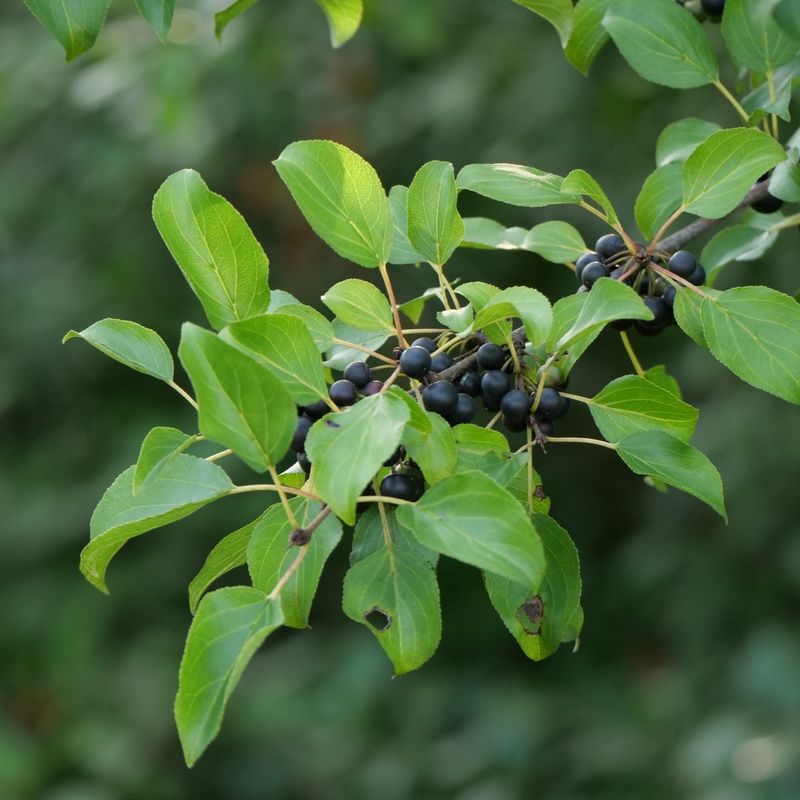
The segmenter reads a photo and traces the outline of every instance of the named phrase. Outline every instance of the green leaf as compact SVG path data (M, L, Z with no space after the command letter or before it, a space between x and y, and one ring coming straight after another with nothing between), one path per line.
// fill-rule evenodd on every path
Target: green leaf
M552 326L552 308L547 298L537 290L523 286L514 286L503 290L494 295L481 309L475 317L473 328L481 329L510 317L518 317L522 322L529 340L535 347L545 342Z
M289 393L278 379L264 366L212 333L190 323L184 323L178 355L191 380L197 398L199 427L202 434L213 441L230 448L249 466L256 471L264 471L275 464L287 451L296 423L296 408Z
M263 315L229 325L220 332L220 338L241 351L264 367L280 381L294 402L300 405L310 404L329 396L319 352L304 323L299 318L281 313Z
M402 443L409 455L419 467L428 483L433 485L443 480L453 473L457 458L455 441L451 427L438 413L424 412L431 425L429 432L424 433L408 424L402 437Z
M407 206L408 188L401 185L394 185L389 192L388 199L393 226L393 238L388 263L397 265L412 264L418 264L425 261L424 257L414 249L408 237L408 215Z
M714 299L703 304L702 321L709 350L724 365L740 378L754 386L795 404L800 404L800 305L791 297L764 286L744 286L722 292Z
M154 198L152 212L158 231L194 292L200 300L210 324L217 330L232 322L266 312L269 302L268 259L246 222L231 204L221 196L210 191L197 172L186 169L172 174L160 187Z
M406 404L392 393L369 396L342 412L330 414L311 428L306 441L306 452L312 464L312 478L316 491L338 516L348 524L354 524L357 499L388 457L394 452L399 444L410 413Z
M334 48L338 48L354 36L360 25L363 12L363 5L362 0L316 0L317 4L321 7L328 20L330 29L331 43Z
M540 539L524 509L511 493L480 472L468 472L449 477L426 491L421 500L398 508L397 518L422 544L439 553L531 586L538 586L544 569L544 557Z
M694 150L712 134L722 129L718 124L695 118L686 118L670 124L665 128L659 136L656 145L656 165L661 167L674 162L683 162L691 155Z
M282 589L279 598L285 626L295 628L307 628L311 607L325 563L342 537L342 526L338 519L329 514L316 529L306 547L307 552L303 560ZM298 554L298 547L288 547L288 541L292 528L282 505L278 503L270 507L257 523L250 538L247 553L247 563L254 588L267 592L271 591L293 563ZM289 502L300 525L304 527L310 524L323 508L320 504L299 496Z
M769 192L774 196L791 203L800 202L800 165L798 165L799 150L793 147L789 151L787 158L776 166L769 181Z
M385 329L392 333L394 329L391 309L388 301L381 291L372 284L360 279L348 279L335 284L321 297L322 302L344 323L360 330L373 331Z
M175 5L175 0L135 0L137 6L141 14L153 28L161 41L166 42L172 22Z
M348 570L344 578L343 611L354 621L366 626L376 638L392 662L398 676L423 665L435 652L441 636L441 619L438 584L431 563L415 552L394 544L391 550L385 548L358 561Z
M594 178L583 169L576 169L569 173L564 179L561 190L566 194L574 196L586 196L595 202L606 214L609 224L614 226L618 221L618 216L609 198Z
M411 183L407 195L408 237L414 248L431 264L442 265L447 262L461 242L464 234L464 224L456 208L457 190L452 163L432 160L419 169Z
M774 4L773 11L773 15L775 20L785 33L792 37L796 42L800 43L800 8L794 0L779 0Z
M542 542L545 558L545 569L540 588L520 584L490 573L484 573L486 588L493 606L526 655L537 662L556 652L562 641L573 639L571 623L580 606L581 583L578 553L569 535L552 518L538 513L533 520Z
M271 293L271 301L268 313L274 313L279 311L281 315L286 315L295 317L303 323L319 352L325 352L331 348L334 335L333 325L317 310L307 305L303 304L287 292L276 290Z
M774 4L763 0L727 0L722 22L722 34L728 49L733 59L740 67L764 73L772 71L791 60L797 53L797 45L773 19L770 6Z
M557 31L563 48L567 43L572 31L574 14L572 0L513 0L518 4L528 9L548 21Z
M269 509L255 520L223 537L209 553L202 567L189 584L188 588L190 609L192 614L196 613L197 607L201 599L212 584L221 577L235 569L246 564L248 545L253 531L257 523L262 519Z
M226 473L214 463L187 455L179 455L163 467L158 477L140 490L138 494L133 494L134 465L122 472L104 494L92 515L90 523L90 542L82 549L80 569L87 580L103 592L107 592L105 572L113 556L132 538L187 516L203 506L229 493L233 487Z
M649 239L653 238L667 220L681 206L682 192L682 165L677 162L672 162L658 168L648 176L636 200L634 211L637 224L645 237Z
M386 342L390 335L387 330L371 331L362 331L347 325L339 320L334 320L332 328L334 335L337 339L376 351ZM342 370L351 362L357 360L364 360L366 354L361 350L341 344L335 344L327 350L325 365L333 369Z
M388 261L393 239L393 223L386 194L375 171L369 163L345 146L329 141L311 140L291 143L273 163L307 221L315 232L338 254L364 267L376 267Z
M646 4L638 0L614 0L602 22L623 56L633 69L649 81L670 87L687 89L715 82L719 76L717 59L708 36L694 16L671 0L647 0Z
M152 481L166 465L183 452L192 444L198 440L197 435L188 435L177 429L169 427L157 427L150 430L143 440L135 468L133 483L133 491L136 495L148 480Z
M66 60L70 61L92 47L104 23L106 15L112 0L24 0L26 6L39 21L62 45L66 53Z
M644 378L632 374L613 380L588 402L592 417L606 440L616 442L633 433L650 430L660 430L688 442L695 429L699 412L693 407L685 403L669 391Z
M686 288L678 288L675 299L673 309L677 324L693 341L702 347L707 347L706 339L702 321L702 307L708 302L706 298L714 291L709 289L704 289L704 296Z
M457 287L457 292L467 298L477 315L492 298L500 293L500 288L478 280L462 284ZM491 341L501 343L505 341L510 334L512 329L510 323L504 320L484 327L484 333Z
M774 71L772 86L766 78L741 100L742 107L757 120L756 112L761 111L767 113L774 114L787 121L791 120L790 107L793 91L800 79L800 57L795 57L785 65Z
M573 262L582 255L589 251L580 234L572 225L561 221L548 221L535 226L527 233L523 242L522 248L536 253L549 262L563 264Z
M436 317L439 322L446 327L459 334L463 333L471 328L474 321L474 312L471 306L468 305L459 309L449 309L437 312Z
M113 359L137 371L169 383L173 379L174 371L173 359L167 346L162 339L155 331L130 321L107 318L97 322L80 332L70 330L63 338L63 342L76 338L81 338Z
M583 302L573 323L559 338L553 345L553 351L559 353L569 351L570 367L597 337L604 327L610 322L621 319L648 320L653 318L651 313L637 293L630 287L623 283L607 278L601 278L594 285Z
M264 593L250 587L238 586L219 589L203 597L189 630L179 672L179 685L175 703L175 717L186 764L191 767L218 733L227 702L249 661L268 636L283 623L279 602L269 600Z
M693 495L710 506L727 521L727 517L724 504L722 483L718 471L705 455L687 443L662 431L643 431L624 438L618 443L617 453L633 472L640 475L653 476L676 488Z
M574 10L574 21L572 33L564 49L567 60L584 75L588 75L592 63L609 38L607 33L602 23L609 6L613 0L580 0Z
M398 545L403 549L414 553L435 567L439 558L438 554L425 547L408 531L397 523L395 508L384 504L382 515L378 505L374 504L359 515L353 533L353 542L349 560L351 566L369 556L386 549L386 540L388 536L393 545Z
M680 387L676 379L672 375L668 374L664 365L657 365L646 370L643 377L647 380L668 392L678 399L682 399Z
M711 135L704 143L698 146L684 164L682 173L684 210L702 217L719 219L734 210L758 177L782 161L786 156L782 146L767 134L752 128L734 128L720 131Z
M255 4L259 0L236 0L233 3L215 14L215 35L218 39L221 38L223 32L228 25L241 14Z
M736 225L719 231L707 244L703 250L700 259L707 271L707 284L712 286L720 271L724 266L733 261L749 261L758 259L768 250L777 239L777 232L772 232L744 225Z
M577 197L571 197L562 193L561 186L563 181L561 177L531 167L502 163L496 164L470 164L462 168L457 177L457 186L460 191L471 191L485 197L512 205L526 207L542 207L551 205L577 202Z

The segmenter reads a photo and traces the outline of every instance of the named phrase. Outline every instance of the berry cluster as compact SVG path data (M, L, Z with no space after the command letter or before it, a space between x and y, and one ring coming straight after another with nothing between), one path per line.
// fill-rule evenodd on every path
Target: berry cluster
M696 286L704 285L706 278L705 270L692 253L681 249L668 257L663 254L632 254L621 237L615 234L607 234L598 239L595 245L595 251L584 254L576 262L576 275L581 285L580 291L588 291L600 277L609 277L623 281L634 288L642 297L645 304L653 314L653 320L622 320L612 324L616 330L625 330L632 327L643 335L655 335L674 322L673 307L676 291L675 286L651 269L651 265L664 268L673 274Z

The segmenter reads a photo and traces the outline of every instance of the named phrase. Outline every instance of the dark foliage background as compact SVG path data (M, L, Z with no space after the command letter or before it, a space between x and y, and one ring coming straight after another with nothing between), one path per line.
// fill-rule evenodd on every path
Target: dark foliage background
M800 536L798 494L800 419L796 409L743 385L673 330L638 345L647 364L667 362L702 413L697 440L724 474L731 520L727 528L704 506L677 493L658 495L603 452L565 446L538 460L558 520L570 530L582 554L587 616L580 649L537 665L526 661L488 605L477 571L450 563L441 568L445 633L440 651L424 670L397 680L370 634L346 621L339 607L346 546L331 563L316 604L313 632L279 635L255 660L233 700L221 737L192 772L183 767L170 712L188 613L185 586L216 539L259 513L259 497L231 499L129 545L110 571L110 599L89 588L76 569L92 508L114 476L134 460L143 434L156 423L192 427L189 413L169 390L77 343L61 348L62 333L111 315L156 327L175 346L182 319L204 320L148 217L151 195L171 171L191 165L245 214L272 259L272 284L313 302L332 281L365 273L333 256L309 231L269 163L296 138L330 137L354 147L376 165L386 184L408 181L425 160L520 162L559 172L586 167L626 209L653 163L654 140L665 123L691 114L736 124L712 90L673 92L642 82L610 51L603 54L588 82L567 65L547 24L509 2L385 0L371 4L365 27L344 50L331 51L323 18L310 2L260 4L230 28L221 45L210 37L212 2L183 3L167 48L125 7L110 21L95 50L72 65L19 3L0 9L0 537L0 796L3 800L366 799L446 798L500 800L519 798L786 800L800 796ZM503 285L527 281L555 298L574 289L570 274L531 255L463 253L450 268ZM729 268L723 282L766 283L784 291L797 291L797 233L790 230L768 259ZM628 368L619 340L605 334L573 375L573 390L590 394ZM530 226L553 213L494 207L469 198L463 210ZM397 281L410 298L431 276L409 267ZM559 430L589 431L589 422L577 409ZM577 218L589 242L601 232L590 218Z

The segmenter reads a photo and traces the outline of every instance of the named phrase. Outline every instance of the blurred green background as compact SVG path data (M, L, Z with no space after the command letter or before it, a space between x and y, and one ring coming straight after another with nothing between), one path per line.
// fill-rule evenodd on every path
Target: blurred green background
M366 274L332 254L311 234L269 163L297 138L328 137L348 144L375 164L386 185L406 183L425 160L520 162L560 173L580 166L595 174L621 209L628 209L653 162L654 139L665 123L694 113L733 126L736 118L710 89L679 93L644 83L610 50L601 55L588 82L568 66L547 23L504 0L384 0L370 3L363 30L343 50L331 51L324 19L311 1L259 4L214 42L210 14L223 3L180 3L170 44L163 48L130 6L113 15L92 52L67 66L56 43L17 2L0 9L0 531L0 798L4 800L365 799L456 798L460 800L683 798L695 800L788 800L800 797L800 445L798 410L740 383L675 331L636 344L647 365L667 362L702 413L696 440L723 472L731 521L728 527L693 498L651 491L602 450L555 446L537 462L553 501L552 514L571 532L581 552L586 622L578 654L565 649L541 665L526 661L488 604L476 569L442 563L444 638L437 656L419 672L391 681L391 667L366 630L345 620L339 605L346 546L331 560L313 614L314 631L280 634L256 657L233 698L221 736L192 772L184 768L171 716L177 668L189 616L185 586L217 539L259 513L259 497L232 498L129 545L111 567L109 598L85 584L76 567L92 509L110 480L135 459L142 436L157 423L193 429L188 409L164 386L121 367L83 344L60 345L62 333L108 316L136 319L176 345L181 321L204 319L151 223L149 203L160 182L175 169L192 166L243 212L271 257L271 283L313 303L333 280ZM465 252L450 269L504 286L524 281L556 298L575 289L570 274L531 255ZM796 231L789 231L768 259L729 268L721 283L763 282L790 293L798 289ZM572 391L590 394L629 368L617 338L605 333L573 375ZM504 208L466 197L463 210L529 226L556 212ZM401 295L408 299L430 279L423 270L396 268ZM559 434L592 430L578 408L559 426ZM592 218L568 215L590 242L601 232Z

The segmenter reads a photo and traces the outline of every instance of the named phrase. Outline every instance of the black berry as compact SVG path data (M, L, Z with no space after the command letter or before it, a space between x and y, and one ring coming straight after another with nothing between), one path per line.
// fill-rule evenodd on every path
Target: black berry
M535 423L538 430L540 434L546 437L552 436L554 433L554 426L553 422L549 419L541 418L537 418Z
M581 281L582 273L585 267L589 264L595 262L602 262L603 260L602 256L595 252L590 252L584 254L577 259L575 263L576 269L576 276L579 282Z
M377 394L381 391L384 385L382 381L376 380L371 380L362 390L362 394L365 396L369 396Z
M725 0L700 0L700 4L703 11L706 14L713 17L718 17L722 15L725 7Z
M399 365L402 372L409 377L417 379L423 378L431 368L432 361L430 352L425 348L418 346L412 346L402 352L399 359Z
M600 262L592 262L583 269L582 276L582 283L587 288L591 288L597 280L603 277L608 277L610 273L608 267Z
M668 286L664 291L662 298L667 305L672 309L676 295L677 289L673 286Z
M418 499L419 491L418 487L415 485L416 481L410 476L405 474L389 474L381 481L380 488L380 495L393 498L412 501Z
M679 276L688 279L692 274L697 266L697 262L693 254L684 250L679 250L672 255L668 260L667 267L670 271Z
M706 273L704 267L698 263L696 269L688 279L690 283L694 285L699 286L704 284L706 280Z
M637 329L644 331L660 331L672 322L673 317L670 306L661 297L645 297L644 302L655 317L651 320L637 320Z
M524 431L527 426L527 421L524 417L522 419L503 414L502 421L505 428L510 432L518 433Z
M477 406L473 397L463 392L459 392L455 409L447 419L453 425L472 422L476 415L477 411Z
M752 203L752 209L759 213L770 214L778 211L784 206L784 201L768 193L765 197Z
M413 341L411 344L412 347L421 347L431 353L435 352L437 348L435 342L431 339L427 337L422 337Z
M371 378L370 370L365 361L356 361L349 364L344 371L344 378L352 383L359 389L363 389Z
M485 401L488 398L496 399L499 409L499 403L504 394L508 391L509 385L509 376L498 370L491 370L484 373L481 379L481 390Z
M441 372L453 365L454 361L452 357L445 353L441 353L432 357L430 371L437 373Z
M477 397L481 391L481 379L479 373L472 371L468 371L459 379L458 388L459 392L465 393L473 397Z
M455 411L458 400L458 393L454 385L450 382L441 380L434 383L428 386L423 390L422 395L423 404L427 410L437 413L444 417L448 417Z
M298 452L297 455L297 460L304 473L308 476L311 471L311 463L308 458L304 452Z
M531 401L531 397L528 392L519 389L515 389L506 393L501 400L501 409L505 419L520 421L524 423L530 413Z
M358 395L358 391L354 383L348 380L345 379L334 382L329 389L329 395L332 401L338 406L349 406L355 403Z
M555 419L561 417L566 413L569 403L568 399L563 397L559 392L552 388L544 388L541 393L539 404L536 413L540 416L546 419Z
M477 361L479 366L485 370L499 370L505 361L506 357L506 353L504 349L498 345L493 343L485 343L478 348L477 355Z
M295 430L290 445L291 449L296 452L303 452L307 433L315 421L306 415L298 417Z
M618 234L606 234L598 239L595 245L595 251L605 259L609 259L618 254L627 250L624 240Z
M320 418L331 410L329 406L322 400L318 401L305 407L305 414L315 420Z

